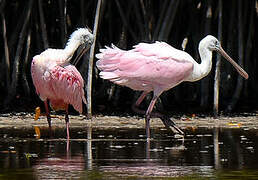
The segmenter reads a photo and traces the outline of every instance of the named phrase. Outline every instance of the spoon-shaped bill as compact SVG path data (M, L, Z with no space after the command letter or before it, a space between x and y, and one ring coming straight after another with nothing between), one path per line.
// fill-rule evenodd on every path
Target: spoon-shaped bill
M77 64L82 56L89 50L91 46L84 46L80 49L79 50L80 52L78 54L75 59L73 64L76 65L77 65Z
M242 69L229 55L224 51L222 47L219 47L218 50L219 53L233 65L240 75L244 77L246 79L248 79L248 75L245 71L245 70Z

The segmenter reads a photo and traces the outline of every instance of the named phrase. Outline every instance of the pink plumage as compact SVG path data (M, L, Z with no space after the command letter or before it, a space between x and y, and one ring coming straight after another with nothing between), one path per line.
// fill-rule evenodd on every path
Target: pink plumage
M100 53L95 56L99 59L97 62L97 67L101 70L100 75L103 79L107 79L117 84L129 87L135 90L146 91L153 91L158 95L162 92L171 88L183 81L191 72L193 68L193 63L188 61L184 58L188 56L187 54L181 55L181 59L176 59L171 56L168 52L173 53L178 53L179 50L176 49L163 42L157 42L152 44L142 43L138 45L134 46L134 50L125 51L118 48L114 46L111 48L101 49L101 53Z
M63 66L48 64L51 68L47 69L43 72L37 69L39 68L35 63L37 57L33 59L31 68L32 76L33 81L37 92L43 101L49 99L51 107L55 110L65 110L66 104L71 104L78 112L82 113L82 101L86 104L86 100L84 94L84 81L81 75L76 68L72 65L67 65Z
M69 140L69 129L68 106L69 104L73 106L78 112L82 113L83 109L82 107L82 103L86 103L84 92L84 81L81 75L74 65L70 64L70 60L75 52L79 46L83 45L84 49L88 49L91 45L93 41L93 35L85 28L81 28L72 33L72 34L68 41L67 46L63 49L53 49L49 48L40 54L33 57L31 68L31 72L33 83L36 89L37 94L38 94L42 101L44 101L46 110L47 118L50 128L51 124L50 116L48 108L48 99L52 109L57 110L66 110L66 117L65 117L67 128L67 137ZM76 60L86 51L83 50L77 57Z
M184 81L189 81L191 82L199 80L204 77L207 76L211 69L212 65L212 51L216 51L220 53L229 61L244 78L248 79L248 74L228 56L221 46L219 42L215 37L208 35L199 42L199 51L202 62L199 64L186 52L176 49L164 42L146 43L141 43L137 45L131 50L126 51L118 48L113 45L112 47L107 47L104 49L100 49L100 53L95 56L99 59L96 64L100 72L99 74L101 78L109 80L119 85L126 86L135 90L144 91L133 106L136 111L141 111L136 109L149 92L153 91L153 97L147 110L145 119L146 127L146 135L148 140L150 137L149 122L150 116L156 101L163 92L170 89ZM162 119L163 123L167 126L173 126L179 133L184 134L179 128L177 128L173 122Z
M95 55L99 59L96 64L100 71L100 77L111 81L119 85L126 86L135 90L143 91L142 95L138 99L134 107L138 106L149 92L153 91L153 98L146 112L146 135L148 140L150 136L149 121L152 110L158 97L165 91L172 88L182 82L188 79L193 70L194 64L192 57L188 54L182 51L176 49L164 42L156 42L151 44L145 43L141 43L135 46L134 49L126 51L120 49L114 46L110 47L106 47L106 49L101 49L99 54ZM171 124L176 130L183 134L183 132L172 123Z

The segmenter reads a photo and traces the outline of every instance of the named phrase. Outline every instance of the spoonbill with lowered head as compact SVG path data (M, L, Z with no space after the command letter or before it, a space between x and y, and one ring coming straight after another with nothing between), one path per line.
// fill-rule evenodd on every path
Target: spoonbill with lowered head
M31 65L31 72L33 83L36 89L36 91L42 101L44 101L46 112L47 119L50 129L51 127L51 119L49 110L48 105L48 101L53 110L65 110L66 112L65 119L66 123L67 135L67 139L70 139L69 132L69 128L68 105L71 104L78 112L82 113L82 101L86 104L86 100L84 94L84 81L81 75L74 65L71 64L70 61L78 47L82 47L81 51L75 59L75 65L81 57L90 47L93 42L94 37L87 28L80 28L72 33L64 49L53 49L49 48L40 54L33 57Z

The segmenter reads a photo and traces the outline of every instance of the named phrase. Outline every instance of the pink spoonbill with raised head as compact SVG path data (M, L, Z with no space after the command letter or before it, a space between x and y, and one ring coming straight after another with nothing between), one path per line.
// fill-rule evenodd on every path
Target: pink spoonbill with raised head
M33 57L31 65L31 72L33 83L36 89L36 91L42 101L44 101L47 119L50 129L51 127L51 119L49 110L48 105L48 101L53 110L65 110L66 112L65 119L66 123L67 135L67 139L70 139L69 132L69 128L68 105L71 104L78 112L82 113L82 103L86 104L86 100L84 94L84 81L81 75L74 65L71 64L70 61L72 59L73 55L77 48L82 47L80 52L75 59L75 65L81 57L90 47L93 42L93 36L87 28L80 28L72 33L64 49L55 49L49 48L40 54Z
M248 78L248 74L223 50L219 41L214 36L208 35L199 42L199 52L201 60L200 64L195 61L188 53L177 49L164 42L146 43L140 43L134 47L134 49L126 51L118 48L113 45L112 47L107 47L104 49L100 49L100 53L95 55L99 59L96 64L98 68L101 72L99 74L101 78L109 80L119 85L126 86L134 90L143 91L143 92L136 102L134 107L138 107L148 93L153 92L153 97L145 114L145 122L147 139L150 139L150 131L149 122L154 105L159 96L164 92L176 86L182 82L187 81L193 82L199 80L208 75L212 67L212 51L217 51L234 66L239 73L246 79ZM169 125L172 126L178 131L183 134L183 132L172 123Z

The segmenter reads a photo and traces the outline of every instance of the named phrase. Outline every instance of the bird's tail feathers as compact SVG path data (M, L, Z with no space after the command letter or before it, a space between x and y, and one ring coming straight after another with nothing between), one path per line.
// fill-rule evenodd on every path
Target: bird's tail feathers
M82 98L84 104L87 104L87 101L84 95Z
M116 84L122 85L122 86L126 84L128 80L128 79L120 77L120 76L113 72L100 72L100 74L99 74L102 79L110 80L111 81Z
M99 74L101 78L106 79L110 79L108 80L119 78L119 76L116 76L118 75L113 72L100 72Z
M98 50L101 52L97 54L96 53L95 57L100 60L104 60L102 59L109 60L107 59L111 60L115 60L113 59L116 58L117 54L119 57L119 53L120 55L122 51L123 52L122 50L118 48L113 44L111 44L111 47L105 46L105 48Z

